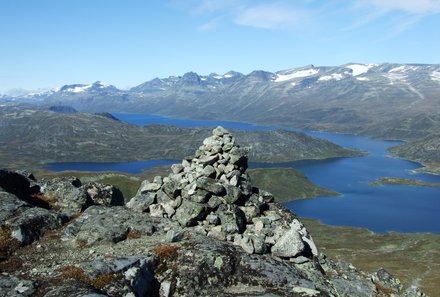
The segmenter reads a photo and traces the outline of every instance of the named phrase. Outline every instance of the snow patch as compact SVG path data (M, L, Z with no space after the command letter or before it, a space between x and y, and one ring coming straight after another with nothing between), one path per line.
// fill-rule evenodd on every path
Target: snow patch
M344 67L352 69L352 74L353 76L357 76L367 72L372 68L378 65L376 64L351 64Z
M369 81L370 79L366 77L356 77L357 80L362 81Z
M390 72L401 72L405 71L406 67L406 66L403 65L403 66L396 67L391 69L391 70L388 71Z
M234 76L231 74L226 74L222 77L226 78L230 78Z
M393 68L390 70L389 69L390 74L392 72L400 72L415 71L419 69L419 67L415 66L401 65L403 66L400 66Z
M434 81L440 82L440 72L436 71L433 71L430 75L431 79Z
M390 73L382 75L390 80L390 85L393 85L395 81L396 82L405 82L405 80L407 77L408 76L398 73Z
M89 85L80 86L76 86L72 88L69 88L64 91L69 92L77 93L84 92L88 89L92 87L93 86L89 84Z
M299 78L311 76L317 74L319 71L319 69L305 69L307 70L302 70L296 71L292 73L288 74L277 74L277 76L275 80L273 81L277 82L281 82L290 80L295 78Z
M321 81L338 80L337 81L342 79L345 77L342 74L338 73L333 73L333 74L325 76L320 77L318 80Z

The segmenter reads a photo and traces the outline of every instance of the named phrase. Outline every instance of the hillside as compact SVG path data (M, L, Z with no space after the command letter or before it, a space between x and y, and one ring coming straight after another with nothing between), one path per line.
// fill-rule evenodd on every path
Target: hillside
M248 166L247 151L236 144L233 136L223 128L217 127L193 156L171 166L172 173L165 177L159 176L143 181L136 195L125 205L118 189L109 184L83 183L75 177L58 178L38 181L31 174L0 170L0 211L0 291L7 296L203 296L270 296L315 297L319 296L426 297L416 286L405 287L383 267L372 273L366 273L343 261L334 261L320 252L308 230L296 216L274 200L273 195L252 185L246 170Z
M39 166L53 162L117 162L156 159L178 159L190 154L197 149L199 143L210 133L210 129L192 129L167 126L150 126L140 127L127 124L116 120L107 114L98 114L71 112L67 113L54 112L46 109L20 105L4 105L0 110L0 162L5 166L26 167ZM281 131L259 131L243 132L237 131L236 137L243 145L251 148L250 160L264 162L279 162L308 159L318 159L361 155L358 151L349 150L327 141L310 137L302 133Z
M390 149L392 153L399 157L414 161L419 162L425 165L427 170L438 173L440 174L440 135L435 134L416 141L412 141Z

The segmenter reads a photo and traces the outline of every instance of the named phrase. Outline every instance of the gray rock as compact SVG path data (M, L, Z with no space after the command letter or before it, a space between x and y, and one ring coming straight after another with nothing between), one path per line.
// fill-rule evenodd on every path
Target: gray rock
M414 286L411 286L407 288L401 296L402 297L429 297L421 291L418 287Z
M177 174L183 171L184 166L181 164L173 164L171 167L172 172L175 174Z
M3 188L4 191L12 194L18 197L18 198L36 206L45 207L38 201L32 200L32 195L40 192L40 187L34 183L34 179L29 178L29 174L23 175L23 173L0 169L0 188Z
M156 229L155 224L146 216L141 213L134 212L127 208L118 206L114 207L92 206L84 211L77 219L69 224L65 229L64 233L67 238L75 239L79 244L90 245L103 242L118 242L126 239L130 231L136 231L146 235L150 235L154 233Z
M197 163L202 165L203 166L211 165L215 163L219 158L217 154L215 155L207 156L203 156L197 159L196 160Z
M272 254L277 257L286 258L294 257L298 255L303 251L305 247L300 235L297 231L293 229L289 229L287 232L278 239L272 248Z
M191 201L199 203L205 203L208 201L211 196L211 195L208 191L201 189L197 189L194 194L193 194L188 197Z
M214 225L215 225L215 226L220 224L220 220L218 216L212 213L210 214L206 217L206 221L207 220L209 224Z
M207 213L207 209L205 205L186 200L183 200L182 205L176 210L176 214L175 217L182 226L192 226L196 225L197 221L199 221L203 220Z
M143 212L145 212L149 210L150 205L152 205L156 200L156 194L151 192L150 192L143 194L142 194L139 190L135 197L131 198L129 202L127 202L126 207L131 208L129 209L137 210Z
M10 193L2 191L0 187L0 225L7 219L11 217L20 209L22 209L29 208L31 205L21 200L16 196Z
M5 297L32 296L36 292L37 286L36 282L33 281L20 279L16 277L10 276L6 276L0 275L0 296Z
M165 179L162 188L162 190L166 193L172 198L175 198L180 195L181 191L181 190L179 187L179 181L178 181L174 179L167 179L166 181Z
M265 254L267 251L267 247L265 241L265 236L262 234L257 234L250 237L251 238L254 249L254 252L257 254Z
M225 185L226 194L225 195L223 198L227 204L234 204L238 202L242 196L242 194L239 188L231 185Z
M213 197L210 197L207 204L210 209L217 209L222 203L221 199L220 198L216 196L211 196Z
M251 206L240 206L240 208L243 212L245 214L247 223L249 223L249 224L253 222L252 220L258 216L260 215L260 209L257 207L253 205Z
M222 196L226 194L226 191L224 186L219 183L214 179L207 177L202 177L196 180L196 182L197 188L205 190L213 194L218 196Z
M218 126L211 132L213 132L213 136L214 135L221 137L225 135L230 135L229 131L224 128L220 126Z
M177 242L182 240L184 234L181 230L171 229L166 233L165 242L171 243L173 242Z
M124 198L121 191L117 188L113 186L108 184L94 183L89 183L83 186L88 195L94 204L98 205L111 206L124 206Z
M11 232L11 236L16 239L22 244L24 245L32 243L35 240L39 239L46 231L56 229L62 226L64 222L68 219L64 216L46 209L34 207L24 211L18 216L6 221L5 224L10 228Z
M399 279L396 278L385 270L384 268L379 268L376 272L372 274L372 280L378 287L386 289L388 291L392 291L396 294L400 292L402 289L402 285Z
M55 205L59 208L61 208L61 212L62 212L69 216L75 215L86 209L88 207L94 204L87 192L85 188L81 187L81 182L78 178L74 177L63 177L61 178L55 178L50 180L44 181L42 188L43 194L49 197L52 197L56 199Z
M245 235L244 235L241 240L240 245L245 252L249 254L253 254L254 252L254 246L252 242L251 238Z
M202 172L202 175L206 177L215 178L216 176L216 171L214 167L210 165L209 165L205 167L204 168Z
M99 291L90 285L77 281L78 280L69 279L51 286L48 289L44 296L45 297L56 297L63 296L82 297L89 296L87 297L109 296L106 294L99 293Z
M155 217L164 217L164 215L166 212L165 208L160 204L153 204L149 206L149 208L150 216Z
M246 228L246 219L245 215L241 209L235 205L226 205L222 204L216 211L216 215L220 218L220 222L222 227L222 231L226 233L226 234L243 233Z
M331 281L331 282L341 297L354 297L352 296L361 297L369 297L376 296L376 290L374 285L372 282L362 279L354 279L350 280L348 279L338 278Z
M142 183L140 188L139 189L139 190L141 193L154 192L160 189L161 188L161 184L154 183L147 181L149 180L144 180Z

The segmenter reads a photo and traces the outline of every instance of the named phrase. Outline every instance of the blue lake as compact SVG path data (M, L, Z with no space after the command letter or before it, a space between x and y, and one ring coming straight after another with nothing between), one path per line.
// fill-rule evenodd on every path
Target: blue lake
M367 157L344 158L316 161L304 161L272 164L256 163L251 163L249 168L266 167L291 167L302 171L311 181L320 186L342 193L340 197L323 197L289 202L285 205L298 215L305 217L315 218L326 224L364 227L376 232L396 231L401 232L425 232L440 233L440 221L438 217L440 210L440 188L418 187L399 185L372 186L367 183L386 176L418 179L423 181L440 183L440 176L419 173L415 174L413 170L419 168L421 164L394 158L390 158L387 149L400 143L396 141L386 141L355 135L320 132L302 131L312 136L326 139L346 147L356 148L369 153ZM213 127L220 125L230 129L253 130L273 130L281 127L256 125L244 123L223 121L205 121L181 119L175 119L149 115L113 114L118 118L129 123L137 125L156 124L174 125L184 127ZM173 164L176 160L156 160L152 161L119 163L58 163L49 165L48 170L122 171L133 173L139 173L144 169L162 165ZM283 127L288 130L299 130Z

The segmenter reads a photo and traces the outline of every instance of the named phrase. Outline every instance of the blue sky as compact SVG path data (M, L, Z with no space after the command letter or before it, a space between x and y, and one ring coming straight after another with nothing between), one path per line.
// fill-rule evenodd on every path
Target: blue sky
M216 72L221 74L231 70L247 73L258 69L275 71L312 64L317 65L339 65L350 62L371 63L391 62L402 63L440 63L440 0L204 0L164 0L158 1L136 0L0 0L0 93L13 88L33 89L59 86L70 83L90 83L98 80L122 88L133 86L156 77L166 77L192 71L204 74Z

